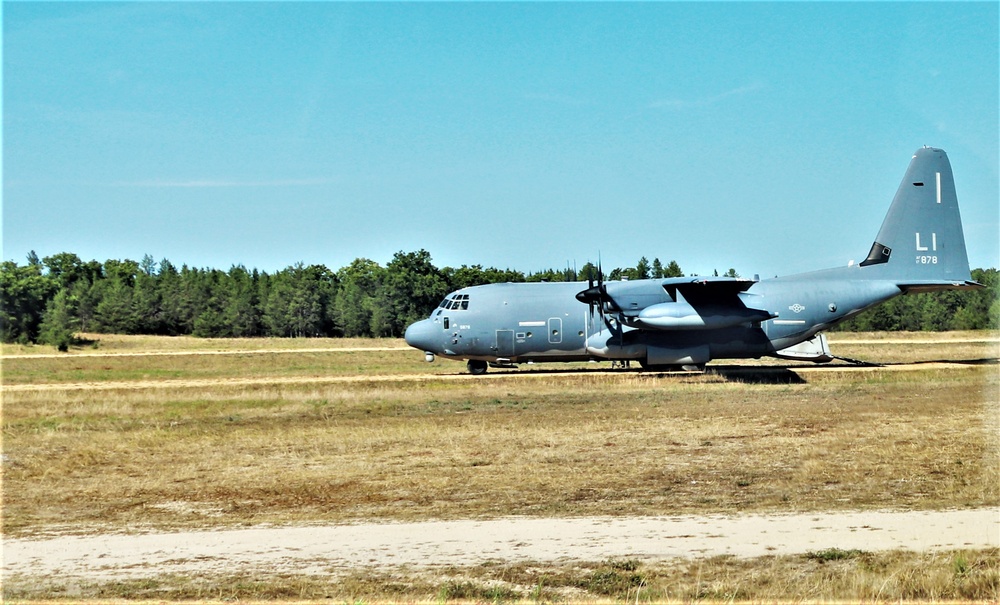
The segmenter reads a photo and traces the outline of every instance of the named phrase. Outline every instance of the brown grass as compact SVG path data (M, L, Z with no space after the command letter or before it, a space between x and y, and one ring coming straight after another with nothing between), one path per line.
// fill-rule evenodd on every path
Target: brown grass
M406 374L428 371L417 351L260 355L261 365L224 356L127 357L106 374L119 381L157 381L146 362L156 358L161 372L203 376L358 374L373 368L399 379L321 384L303 383L211 386L3 392L3 535L20 538L55 531L85 532L124 527L189 528L248 524L386 519L470 518L499 516L655 515L853 509L930 509L1000 505L1000 410L996 364L910 371L816 372L788 382L782 370L739 376L725 372L681 376L637 373L545 374L527 380L491 375L474 380L411 380ZM643 568L647 598L718 599L824 598L881 599L965 598L953 576L920 590L916 571L948 567L946 555L901 555L886 564L881 554L826 563L782 557L747 563L731 560ZM219 579L238 598L296 598L289 586L312 598L325 591L339 598L367 598L366 593L330 588L329 580L265 578L258 594L245 588L246 578ZM458 597L493 600L476 591L497 578L462 570L454 575L455 586L414 574L401 581L400 598ZM72 381L84 357L4 361L4 374L23 384ZM80 594L90 597L229 598L196 590L198 579L166 579L151 587L95 585ZM936 345L918 360L990 358L993 343ZM548 569L511 582L515 593L528 600L537 581L542 601L561 570ZM997 552L968 554L975 570L985 569L985 587L996 595ZM794 593L791 587L801 575L841 587ZM635 599L635 585L622 592L582 594ZM574 586L595 569L582 569L565 582ZM437 371L458 372L460 365L441 361ZM387 579L380 598L397 596ZM99 368L87 370L92 381L103 376ZM882 570L865 581L867 567Z
M5 385L137 381L211 379L220 381L244 378L277 378L323 376L352 376L425 373L429 370L464 370L464 366L454 364L450 368L438 363L432 368L422 361L422 356L410 348L396 351L321 351L276 353L235 353L223 355L179 354L174 355L43 358L8 358L3 361L3 379Z
M998 504L996 366L972 366L962 369L907 372L814 373L802 384L748 384L717 374L682 376L637 374L545 375L526 382L502 376L460 381L360 380L341 384L299 384L137 389L4 393L4 522L7 535L33 534L51 525L78 527L135 524L163 527L243 524L262 522L451 518L501 515L581 515L977 506ZM280 357L282 367L308 364L306 354ZM351 358L351 365L385 354L371 351Z
M321 349L407 347L401 339L375 338L201 338L190 336L165 337L161 336L84 333L74 335L83 343L70 347L69 351L59 355L72 356L99 353L149 353L284 350ZM0 349L3 355L37 355L58 353L55 347L46 345L1 344Z

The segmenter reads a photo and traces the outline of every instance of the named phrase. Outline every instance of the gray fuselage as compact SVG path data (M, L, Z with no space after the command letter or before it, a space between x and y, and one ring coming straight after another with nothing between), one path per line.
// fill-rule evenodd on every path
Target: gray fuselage
M753 358L771 355L809 339L822 330L902 292L892 281L853 281L848 268L756 282L738 296L748 308L767 308L775 317L762 321L746 321L720 328L686 329L637 329L628 311L675 301L663 285L677 280L643 280L607 283L607 288L621 307L620 321L613 318L607 324L598 308L580 302L574 297L588 286L586 282L556 283L508 283L470 287L453 292L427 319L411 325L405 337L411 346L448 358L515 363L549 361L636 360L648 365L697 364L720 358Z

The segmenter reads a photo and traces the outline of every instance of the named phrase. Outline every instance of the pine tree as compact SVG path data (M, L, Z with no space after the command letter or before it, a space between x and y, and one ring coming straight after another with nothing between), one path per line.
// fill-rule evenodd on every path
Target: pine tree
M78 323L74 315L74 311L67 290L59 290L47 307L40 329L39 341L54 346L60 351L68 351L69 347L73 342Z
M676 261L671 260L664 271L664 277L669 278L684 277L684 275Z
M652 278L656 279L660 279L664 277L664 269L661 262L658 258L654 258L652 265Z

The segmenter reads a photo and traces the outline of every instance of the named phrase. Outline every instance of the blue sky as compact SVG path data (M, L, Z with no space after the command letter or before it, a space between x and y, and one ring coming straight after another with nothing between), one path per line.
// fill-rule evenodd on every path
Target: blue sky
M998 3L55 3L3 2L3 259L23 262L27 253L75 252L84 259L167 257L173 264L226 269L237 263L273 272L300 261L337 269L362 256L384 264L398 251L428 250L439 267L478 264L531 271L602 259L605 267L634 265L640 256L677 261L687 273L787 274L843 264L866 255L913 151L924 144L944 148L952 159L972 266L998 266L1000 136Z

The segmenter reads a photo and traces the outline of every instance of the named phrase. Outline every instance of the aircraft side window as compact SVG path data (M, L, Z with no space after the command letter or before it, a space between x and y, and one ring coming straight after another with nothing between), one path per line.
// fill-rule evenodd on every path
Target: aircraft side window
M469 306L469 302L468 300L465 300L461 301L461 309L464 310L468 310Z
M443 329L447 331L450 327L450 321L448 317L444 317L443 320Z
M439 308L443 308L447 306L448 305L450 301L446 298L439 304Z

